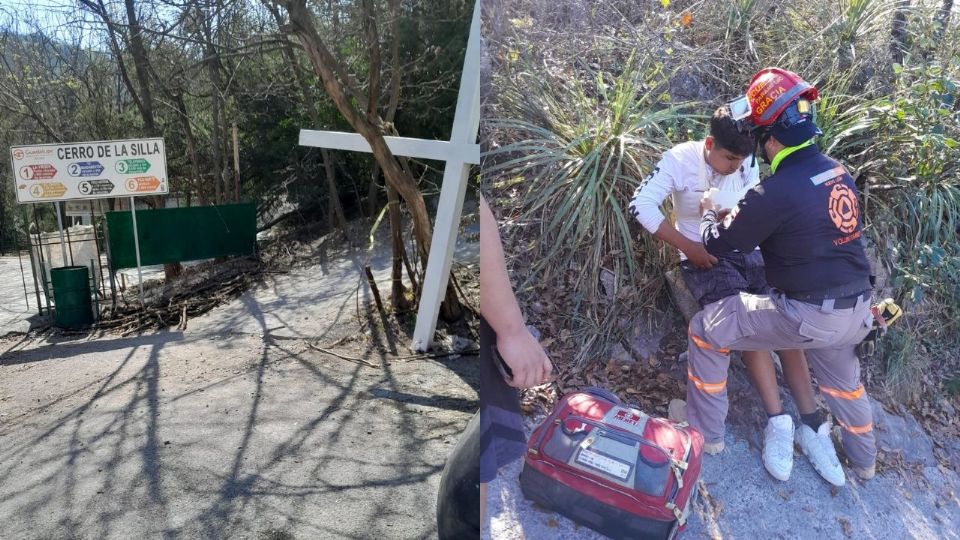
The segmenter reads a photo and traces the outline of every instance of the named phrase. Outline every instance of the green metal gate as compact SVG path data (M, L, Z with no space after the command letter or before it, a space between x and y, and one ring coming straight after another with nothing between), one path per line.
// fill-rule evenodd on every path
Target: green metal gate
M171 208L137 211L137 225L142 266L254 253L256 245L256 206L252 203L182 208ZM116 269L137 267L133 234L132 218L130 211L106 212L109 239L111 268Z

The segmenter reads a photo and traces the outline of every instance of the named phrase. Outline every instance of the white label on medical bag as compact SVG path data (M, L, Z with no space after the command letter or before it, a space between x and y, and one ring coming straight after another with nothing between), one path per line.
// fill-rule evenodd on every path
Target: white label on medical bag
M587 466L604 472L622 480L626 480L630 471L630 465L608 457L589 449L582 449L576 459L577 462Z
M623 429L642 436L649 417L641 411L637 409L621 406L614 406L604 416L603 423Z

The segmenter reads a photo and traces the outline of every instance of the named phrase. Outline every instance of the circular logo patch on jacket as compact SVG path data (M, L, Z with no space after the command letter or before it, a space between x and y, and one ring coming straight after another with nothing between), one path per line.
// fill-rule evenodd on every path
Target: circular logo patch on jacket
M848 234L854 231L858 224L859 211L858 208L858 202L854 193L846 184L839 183L833 186L828 203L829 216L836 227L844 234Z

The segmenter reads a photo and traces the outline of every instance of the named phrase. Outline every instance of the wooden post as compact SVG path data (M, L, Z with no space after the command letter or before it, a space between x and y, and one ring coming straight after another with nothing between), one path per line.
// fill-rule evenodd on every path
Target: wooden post
M382 302L380 294L370 267L369 265L365 265L364 269L369 285L374 296L375 302L379 312L385 316L385 311Z
M239 160L238 137L238 131L237 124L233 123L232 129L233 147L235 187L235 202L240 202L240 181Z

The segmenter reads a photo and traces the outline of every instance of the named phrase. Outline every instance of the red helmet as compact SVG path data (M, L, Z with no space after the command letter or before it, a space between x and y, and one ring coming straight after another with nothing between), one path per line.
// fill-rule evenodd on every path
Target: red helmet
M750 122L756 127L765 127L772 126L789 106L800 99L804 99L812 103L818 99L818 92L816 88L806 82L795 73L784 69L773 67L761 70L752 78L746 93L747 100L750 106Z

